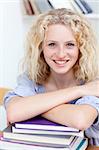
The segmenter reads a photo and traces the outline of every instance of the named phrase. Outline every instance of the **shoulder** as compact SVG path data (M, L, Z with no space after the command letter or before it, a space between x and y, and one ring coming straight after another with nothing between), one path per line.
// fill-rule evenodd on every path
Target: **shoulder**
M27 84L32 85L33 84L37 84L35 82L30 79L29 78L28 74L26 72L18 76L17 81L18 84L25 84L23 85Z
M28 74L26 72L18 76L17 81L17 87L15 88L24 87L26 89L31 89L32 93L34 91L37 93L41 93L45 91L43 85L40 85L38 84L34 81L30 79Z
M23 97L27 96L31 96L35 95L39 93L43 93L44 91L44 89L42 85L35 84L37 83L35 82L30 79L29 78L28 74L26 73L22 73L24 74L19 75L17 79L17 86L13 90L8 92L5 96L4 99L4 103L8 103L9 100L13 97L18 96Z

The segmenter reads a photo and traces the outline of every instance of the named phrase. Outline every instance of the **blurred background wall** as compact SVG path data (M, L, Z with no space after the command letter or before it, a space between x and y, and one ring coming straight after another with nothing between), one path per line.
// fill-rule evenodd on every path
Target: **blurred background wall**
M0 0L0 87L9 87L13 88L14 87L16 83L16 79L18 72L18 67L19 61L21 58L23 54L23 27L22 16L20 8L20 0Z

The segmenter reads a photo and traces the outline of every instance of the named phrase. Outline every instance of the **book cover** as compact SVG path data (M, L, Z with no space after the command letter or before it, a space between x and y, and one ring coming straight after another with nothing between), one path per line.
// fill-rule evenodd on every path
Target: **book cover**
M12 126L12 132L15 133L19 133L32 134L43 134L41 135L45 134L46 136L46 134L51 135L70 135L75 136L84 137L84 131L74 132L76 131L72 132L74 131L56 131L54 130L50 131L52 130L48 130L34 129L29 129L21 128L17 128L14 126Z
M81 14L82 12L82 11L79 6L78 6L74 0L70 0L70 2L74 10L75 11Z
M75 137L70 135L45 135L37 134L39 135L32 134L34 135L28 134L22 134L18 133L20 134L14 133L12 133L11 128L11 126L8 126L3 132L3 137L5 138L17 140L23 141L34 142L46 143L51 144L65 145L69 145L73 140Z
M80 0L75 0L75 2L81 10L83 12L81 13L87 14L88 12L84 6L81 2Z
M88 2L85 1L87 0L80 0L80 1L85 8L86 8L87 12L88 13L92 13L93 11L91 7Z
M54 9L61 8L67 8L73 10L73 8L71 4L70 5L70 0L49 0L50 3Z
M33 7L32 9L31 4L29 0L25 0L24 2L23 0L23 4L24 6L22 7L25 7L26 15L33 15L34 14Z
M76 5L77 4L84 14L92 13L93 11L90 5L84 0L75 0Z
M51 147L56 148L61 148L68 147L69 148L74 146L72 145L75 145L76 142L76 145L79 145L83 139L84 138L81 138L75 137L72 142L68 145L64 145L54 144L49 143L51 144L47 143L37 142L33 142L20 140L11 139L7 138L1 137L1 141L13 143L19 144L23 144L33 146L33 145L37 146L48 147L53 148Z
M76 137L74 141L68 146L62 147L53 146L54 145L50 146L50 147L45 144L45 145L43 144L42 146L42 143L36 143L28 142L17 140L6 139L1 137L0 142L0 148L3 149L12 149L13 147L13 150L23 150L21 149L27 150L31 149L32 150L32 149L39 150L58 150L56 149L61 150L75 150L73 149L80 150L78 149L83 150L85 150L88 144L88 140L86 139L78 138Z
M16 128L32 129L38 129L45 130L49 130L54 131L52 130L57 131L69 131L73 132L71 131L75 132L79 132L79 130L75 128L69 127L56 123L55 123L44 118L40 116L36 116L38 117L31 118L31 119L19 122L17 122L14 124Z
M34 1L37 7L37 8L41 14L42 13L48 11L52 9L52 7L48 1L46 0L36 0Z

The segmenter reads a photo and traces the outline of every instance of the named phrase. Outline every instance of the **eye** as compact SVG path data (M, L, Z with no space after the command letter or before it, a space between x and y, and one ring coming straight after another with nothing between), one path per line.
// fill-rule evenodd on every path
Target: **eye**
M51 47L55 47L57 45L54 43L49 43L48 46Z
M69 42L69 43L66 44L66 45L68 48L72 48L76 46L76 44L74 43Z

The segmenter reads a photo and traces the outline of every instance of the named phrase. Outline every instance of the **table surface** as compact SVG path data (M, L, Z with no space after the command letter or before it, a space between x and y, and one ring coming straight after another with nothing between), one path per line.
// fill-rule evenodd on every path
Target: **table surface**
M85 150L99 150L99 147L93 146L87 146L89 147Z

